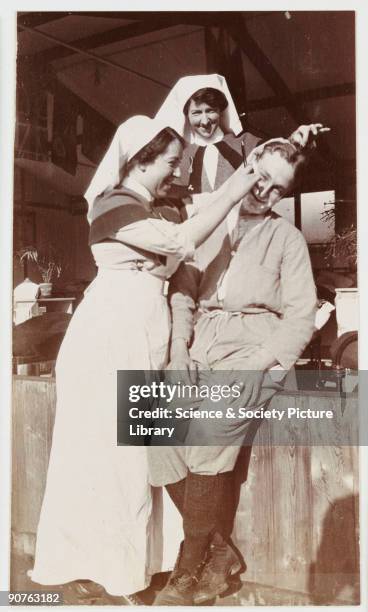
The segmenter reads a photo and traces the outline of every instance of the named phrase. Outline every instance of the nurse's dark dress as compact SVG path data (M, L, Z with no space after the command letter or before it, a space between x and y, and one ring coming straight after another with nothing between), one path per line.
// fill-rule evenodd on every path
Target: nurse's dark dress
M219 130L220 140L206 146L199 145L194 142L185 147L181 164L181 177L172 193L180 197L190 196L189 203L186 210L189 216L198 211L203 204L207 204L209 199L206 194L210 194L219 189L223 184L243 162L242 141L245 145L245 152L247 157L259 142L259 138L248 132L243 133L237 136L231 133L224 134ZM212 261L219 251L228 231L228 225L225 219L197 249L197 255L205 267ZM235 225L237 217L237 206L229 212L227 217L230 223L233 216ZM210 147L215 154L208 155ZM206 142L201 138L202 143Z

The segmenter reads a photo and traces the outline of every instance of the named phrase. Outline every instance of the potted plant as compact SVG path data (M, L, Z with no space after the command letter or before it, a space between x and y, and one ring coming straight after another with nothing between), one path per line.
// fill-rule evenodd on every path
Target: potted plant
M334 235L332 239L327 243L325 251L325 259L329 266L333 268L345 268L347 279L351 281L352 286L339 287L335 289L336 293L335 301L336 311L337 329L338 337L349 331L354 331L358 329L358 290L356 286L357 282L357 226L353 224L346 227ZM335 209L331 209L322 215L322 220L330 223L335 221Z
M348 226L350 227L345 228L339 233L335 233L334 237L328 242L325 253L325 258L329 261L343 263L348 268L350 273L356 273L357 263L357 229L354 225Z
M25 260L32 262L37 266L43 282L39 284L40 293L42 297L49 297L52 292L52 279L60 277L62 269L60 261L54 249L49 244L38 248L33 246L25 247L18 253L19 258L22 263Z

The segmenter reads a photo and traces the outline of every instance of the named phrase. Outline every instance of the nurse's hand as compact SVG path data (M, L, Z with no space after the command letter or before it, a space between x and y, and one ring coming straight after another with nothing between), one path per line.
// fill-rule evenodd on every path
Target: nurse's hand
M184 339L179 338L173 341L171 349L171 358L165 372L165 379L174 384L181 382L184 384L196 384L197 380L197 369L195 364L190 357L188 348Z
M222 186L221 188L230 198L234 204L240 201L243 197L247 195L261 178L259 174L255 172L251 165L244 166L242 163L237 170L232 174Z
M303 148L307 146L315 146L315 139L319 134L331 131L329 127L324 126L320 123L314 123L316 124L303 125L299 126L290 136L289 141L293 144Z

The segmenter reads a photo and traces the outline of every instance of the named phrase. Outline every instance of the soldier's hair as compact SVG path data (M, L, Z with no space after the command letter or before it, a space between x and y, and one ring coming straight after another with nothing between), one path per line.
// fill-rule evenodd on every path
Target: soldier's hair
M289 142L275 141L274 142L266 143L261 153L257 154L255 158L259 159L266 153L277 153L295 167L295 173L293 183L294 187L301 181L304 169L307 164L309 157L309 149L299 147Z

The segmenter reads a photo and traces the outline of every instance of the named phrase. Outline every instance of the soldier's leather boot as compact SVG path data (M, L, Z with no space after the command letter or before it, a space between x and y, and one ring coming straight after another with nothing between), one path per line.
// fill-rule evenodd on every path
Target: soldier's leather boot
M229 544L225 541L219 533L215 533L213 537L209 548L207 560L198 583L195 588L193 596L194 605L202 604L208 600L212 599L226 591L228 588L228 579L233 575L245 571L245 567Z
M198 582L198 576L185 568L179 567L183 551L183 542L181 542L178 556L176 560L174 568L165 587L159 592L152 605L171 606L176 606L180 605L185 606L194 606L193 597L194 589Z
M194 589L198 581L189 571L184 568L178 568L173 570L168 582L164 588L156 597L153 603L156 606L194 606L193 597Z

